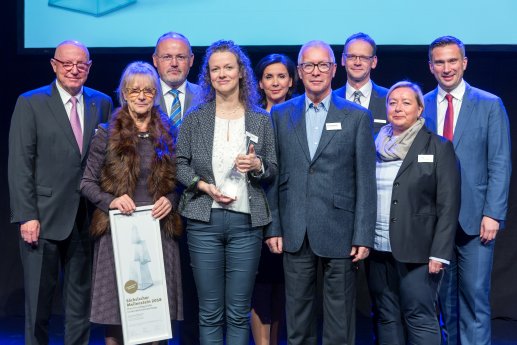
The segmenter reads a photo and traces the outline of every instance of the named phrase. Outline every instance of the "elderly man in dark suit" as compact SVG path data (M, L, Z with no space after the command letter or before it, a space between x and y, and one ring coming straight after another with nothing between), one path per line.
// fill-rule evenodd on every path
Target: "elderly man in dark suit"
M182 33L168 32L158 38L153 56L153 63L160 77L162 92L160 99L161 110L168 115L174 138L176 138L185 114L200 102L201 87L186 80L195 58L189 41ZM190 260L186 236L182 236L179 243L180 247L183 292L184 312L184 319L181 329L180 337L183 344L188 345L194 345L199 344L198 307L198 301ZM181 189L177 195L181 195Z
M508 116L500 98L485 91L473 87L464 81L463 75L468 63L464 45L457 37L445 36L434 40L429 47L429 66L438 83L438 87L425 96L425 108L424 115L428 128L452 141L461 169L461 203L458 228L455 243L454 257L441 285L440 302L445 328L445 344L486 345L491 343L490 292L491 273L495 240L498 231L504 227L508 204L508 198L511 169L511 148Z
M302 46L298 59L298 72L305 88L305 94L275 107L271 111L277 143L277 153L280 173L269 193L269 197L273 222L266 232L267 243L273 253L284 252L284 268L285 272L288 344L317 345L316 312L315 301L317 266L323 264L323 344L353 344L354 333L355 268L358 261L367 257L373 242L376 209L375 152L370 115L366 109L332 94L331 81L335 74L336 68L334 55L329 45L321 41L311 41Z
M371 71L376 68L378 60L376 54L377 47L375 41L367 34L360 32L349 36L345 43L341 61L341 65L345 68L347 76L347 81L346 85L334 91L336 95L358 104L370 110L373 120L374 133L377 134L382 126L386 124L386 99L387 89L374 83L371 79Z
M87 48L81 43L74 41L65 41L58 46L50 63L56 75L56 81L49 85L23 94L19 97L12 117L9 138L9 151L8 172L11 208L11 221L20 224L20 251L24 271L26 324L25 328L26 344L48 344L48 324L52 307L52 299L59 277L58 266L63 267L63 299L65 311L65 344L88 344L89 334L90 279L91 271L90 243L86 219L86 201L80 196L79 185L86 162L90 141L98 124L107 120L112 107L112 100L104 94L83 86L86 81L92 63Z

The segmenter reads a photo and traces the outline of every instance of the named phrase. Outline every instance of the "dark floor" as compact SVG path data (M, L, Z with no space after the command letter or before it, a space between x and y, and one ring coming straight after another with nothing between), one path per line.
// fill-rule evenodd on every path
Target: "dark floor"
M23 344L23 317L0 318L0 345L14 345ZM492 337L492 345L517 345L517 320L508 320L496 319L492 321L493 332ZM356 345L367 345L372 344L370 331L370 319L359 316L357 321L357 340ZM63 344L62 317L57 316L53 318L50 326L51 334L51 339L50 344L53 345ZM103 344L103 332L102 327L93 324L90 343L98 345ZM169 341L169 345L178 345L182 343L176 338ZM254 344L251 340L249 344Z

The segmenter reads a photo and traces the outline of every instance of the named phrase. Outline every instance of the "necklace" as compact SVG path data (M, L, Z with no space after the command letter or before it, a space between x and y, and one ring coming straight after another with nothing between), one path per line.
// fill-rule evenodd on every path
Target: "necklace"
M149 138L150 136L149 132L140 132L137 134L138 138L145 139Z

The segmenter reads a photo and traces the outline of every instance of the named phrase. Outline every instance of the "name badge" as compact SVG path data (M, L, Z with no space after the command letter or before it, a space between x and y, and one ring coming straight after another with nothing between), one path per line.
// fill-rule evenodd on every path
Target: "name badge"
M421 163L433 163L434 159L434 155L418 155L418 162Z
M340 130L342 129L340 121L336 123L326 123L326 130Z
M384 124L388 122L384 119L374 119L373 122L376 123L380 123Z
M250 141L256 144L257 144L259 139L257 138L259 137L247 131L245 133L247 137L248 137Z

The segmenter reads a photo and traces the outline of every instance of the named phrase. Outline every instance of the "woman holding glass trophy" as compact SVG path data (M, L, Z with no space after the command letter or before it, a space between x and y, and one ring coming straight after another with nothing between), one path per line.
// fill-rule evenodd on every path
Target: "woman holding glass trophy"
M250 309L250 301L260 255L263 235L262 228L272 220L263 187L272 181L277 171L274 136L269 115L257 106L258 97L256 81L248 58L239 47L231 41L217 41L207 49L199 77L199 84L202 88L204 102L187 115L182 124L177 143L177 179L186 186L180 202L180 213L187 218L187 232L190 255L199 301L200 344L223 344L223 330L226 325L226 344L239 345L249 344L248 316Z

